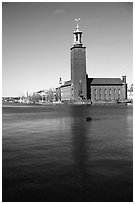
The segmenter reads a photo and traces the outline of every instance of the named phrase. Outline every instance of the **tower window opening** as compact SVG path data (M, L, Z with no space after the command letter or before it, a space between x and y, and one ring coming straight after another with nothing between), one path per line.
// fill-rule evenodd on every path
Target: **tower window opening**
M81 42L81 33L80 35L80 44Z
M78 41L78 35L76 35L76 41Z

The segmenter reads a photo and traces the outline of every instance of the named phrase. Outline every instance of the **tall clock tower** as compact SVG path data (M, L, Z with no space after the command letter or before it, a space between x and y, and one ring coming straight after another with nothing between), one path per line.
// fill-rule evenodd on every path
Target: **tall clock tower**
M86 47L83 46L82 39L82 31L79 30L79 26L78 21L81 19L75 19L77 22L76 30L75 30L73 34L74 34L74 40L73 45L71 48L71 92L72 90L71 96L72 100L77 101L81 99L85 99L87 98L87 94L86 77Z

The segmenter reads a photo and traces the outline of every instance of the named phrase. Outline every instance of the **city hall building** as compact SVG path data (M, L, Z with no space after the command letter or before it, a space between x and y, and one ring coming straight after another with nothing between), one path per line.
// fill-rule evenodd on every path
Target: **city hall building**
M127 91L126 76L123 76L122 79L118 78L88 78L88 76L86 73L86 47L83 46L82 39L82 31L79 30L79 26L77 22L77 24L76 29L73 34L74 34L74 41L73 45L70 50L71 50L71 79L70 81L66 81L64 84L59 87L60 95L60 100L63 101L84 101L88 100L94 103L97 102L110 102L125 101L127 98Z

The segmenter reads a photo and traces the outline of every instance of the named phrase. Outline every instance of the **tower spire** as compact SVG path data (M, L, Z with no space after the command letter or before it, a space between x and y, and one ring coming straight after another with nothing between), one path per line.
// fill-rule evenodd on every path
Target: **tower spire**
M79 31L79 24L80 18L74 20L77 22L76 28L76 31Z

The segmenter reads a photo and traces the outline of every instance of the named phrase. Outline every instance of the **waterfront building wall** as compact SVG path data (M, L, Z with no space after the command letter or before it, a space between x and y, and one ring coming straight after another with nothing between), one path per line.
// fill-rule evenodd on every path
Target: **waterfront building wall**
M109 101L114 102L119 101L123 99L123 91L122 86L114 85L94 85L90 87L91 93L91 101L94 102L99 102L99 101L103 102L107 101L105 102L111 102Z
M67 85L69 86L62 86L61 89L61 101L66 101L71 100L71 85Z

